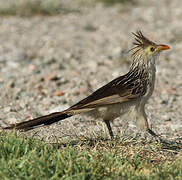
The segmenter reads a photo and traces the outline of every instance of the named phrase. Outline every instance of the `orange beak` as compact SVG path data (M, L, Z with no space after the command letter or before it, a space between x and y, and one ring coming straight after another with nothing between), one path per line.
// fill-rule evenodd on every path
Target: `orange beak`
M159 44L159 49L162 50L167 50L171 48L167 45L165 45L161 44L160 46Z

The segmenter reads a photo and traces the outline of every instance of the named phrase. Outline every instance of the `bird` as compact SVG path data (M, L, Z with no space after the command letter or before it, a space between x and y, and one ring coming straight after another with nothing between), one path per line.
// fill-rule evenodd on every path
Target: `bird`
M155 131L154 133L149 124L145 110L145 106L147 102L151 96L153 94L156 76L156 61L162 51L170 49L169 45L159 44L155 43L143 35L142 31L139 30L134 33L132 33L134 37L133 47L130 49L132 62L130 66L129 71L125 74L113 80L100 88L87 97L63 111L59 112L55 112L44 116L39 117L26 121L9 125L3 129L13 129L27 131L43 125L43 126L50 125L59 121L66 119L70 117L81 113L90 115L96 119L102 119L106 126L110 135L111 139L115 137L111 126L111 122L115 119L123 115L131 110L131 108L135 109L137 121L140 129L149 132L151 135L156 136Z

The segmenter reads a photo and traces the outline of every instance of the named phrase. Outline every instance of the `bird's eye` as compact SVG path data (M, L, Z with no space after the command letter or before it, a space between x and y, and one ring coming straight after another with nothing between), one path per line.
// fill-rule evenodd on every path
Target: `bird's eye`
M156 49L153 47L151 47L150 50L152 52Z

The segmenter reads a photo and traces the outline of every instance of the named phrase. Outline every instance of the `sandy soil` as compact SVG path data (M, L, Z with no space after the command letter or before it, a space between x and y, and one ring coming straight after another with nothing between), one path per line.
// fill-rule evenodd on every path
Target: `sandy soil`
M0 90L1 94L0 107L0 121L2 126L9 123L20 122L35 117L53 112L62 110L72 105L103 85L120 75L124 74L128 69L131 61L130 56L127 52L132 46L133 37L131 33L139 29L149 38L158 43L168 44L171 48L170 51L162 53L160 59L157 63L157 78L155 91L147 106L147 113L154 131L159 134L172 138L182 137L182 71L181 73L182 65L182 1L175 0L146 1L142 0L133 5L129 4L121 6L117 5L109 7L104 6L99 3L93 6L89 5L81 8L81 12L75 12L64 15L54 16L36 16L31 18L15 17L0 17ZM53 137L65 138L69 137L94 136L100 135L104 136L108 136L105 126L101 121L96 121L85 116L77 116L45 128L39 128L30 133L49 139ZM138 132L135 122L135 118L131 116L129 123L126 127L126 119L119 118L113 125L115 134L120 135L124 134L129 135Z

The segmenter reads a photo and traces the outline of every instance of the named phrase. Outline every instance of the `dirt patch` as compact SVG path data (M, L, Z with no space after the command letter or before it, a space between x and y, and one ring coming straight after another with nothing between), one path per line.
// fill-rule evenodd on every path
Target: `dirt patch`
M182 24L181 18L182 14L182 2L177 0L170 1L162 0L157 2L152 1L148 2L143 1L139 1L135 4L131 4L110 6L105 6L99 3L94 6L89 6L78 13L73 12L65 15L49 16L37 16L30 18L13 16L7 17L0 17L0 39L1 43L0 50L0 83L1 99L0 103L1 109L0 114L1 124L13 123L22 121L52 112L62 110L72 105L103 85L120 75L124 74L128 70L130 62L130 57L126 50L132 47L133 38L131 33L139 29L143 31L144 34L155 42L167 44L171 47L171 51L163 53L157 63L157 78L155 91L147 106L147 113L152 125L154 131L170 138L178 138L182 137L182 113L181 109L182 105L182 75L181 71L182 65L182 38L181 34ZM33 131L39 135L49 138L54 136L59 137L75 137L85 135L90 135L101 134L107 136L105 129L105 125L99 121L98 122L85 116L77 116L45 128L39 128ZM131 134L138 131L135 125L135 118L132 116L127 129L125 126L125 119L119 118L113 125L115 134L120 135L120 133Z

